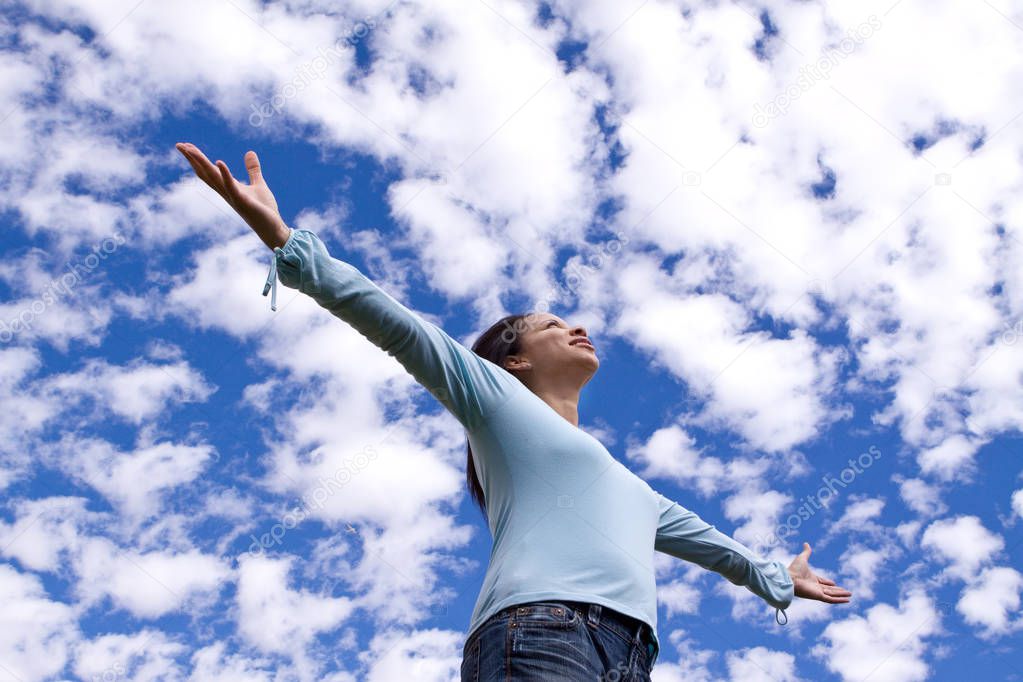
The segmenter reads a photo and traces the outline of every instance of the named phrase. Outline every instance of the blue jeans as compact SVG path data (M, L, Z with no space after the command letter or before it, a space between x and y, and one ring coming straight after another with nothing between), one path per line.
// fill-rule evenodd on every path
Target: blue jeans
M657 651L648 625L602 605L568 601L539 601L511 606L495 614L482 624L465 642L461 667L461 682L602 682L649 681Z

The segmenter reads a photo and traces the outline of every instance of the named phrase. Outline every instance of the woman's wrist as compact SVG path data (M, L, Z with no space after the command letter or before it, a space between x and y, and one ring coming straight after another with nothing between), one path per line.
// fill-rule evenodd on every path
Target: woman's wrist
M293 230L285 224L283 222L276 236L268 246L271 250L281 247L282 248L287 242L291 235Z

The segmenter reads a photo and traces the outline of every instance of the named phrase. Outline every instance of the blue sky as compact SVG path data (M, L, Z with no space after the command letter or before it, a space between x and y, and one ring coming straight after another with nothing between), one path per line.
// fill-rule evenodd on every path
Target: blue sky
M173 143L188 140L244 178L243 154L254 148L287 224L317 231L332 252L467 345L500 316L545 304L595 338L602 366L580 398L581 425L652 486L748 546L787 563L810 541L812 567L855 593L847 605L795 600L783 627L765 602L713 572L658 554L660 653L653 680L957 680L974 673L981 653L989 679L1020 679L1023 483L1017 448L1023 417L1023 209L1021 195L1023 13L1005 0L965 9L952 2L588 3L180 3L56 1L21 3L0 11L0 202L6 237L0 273L0 596L0 680L456 680L462 644L490 551L489 531L464 488L464 433L392 358L295 291L279 285L277 313L261 295L271 253L215 193L196 179ZM258 553L253 540L277 535Z

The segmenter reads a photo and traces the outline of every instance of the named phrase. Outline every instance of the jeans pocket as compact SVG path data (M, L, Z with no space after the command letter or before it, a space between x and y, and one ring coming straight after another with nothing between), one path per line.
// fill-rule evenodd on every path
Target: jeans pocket
M563 605L551 604L522 605L516 608L509 626L509 637L506 664L507 676L513 680L558 680L562 682L591 682L597 679L601 670L601 664L582 616L574 610ZM518 609L527 609L520 614Z
M555 602L536 602L517 606L512 613L513 627L536 628L544 628L558 630L568 630L577 626L582 620L581 615L575 610L563 604Z

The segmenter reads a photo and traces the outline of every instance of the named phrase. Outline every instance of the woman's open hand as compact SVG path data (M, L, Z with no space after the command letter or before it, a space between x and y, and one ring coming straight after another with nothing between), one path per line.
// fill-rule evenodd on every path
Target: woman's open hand
M794 594L798 597L820 600L829 603L847 603L852 593L838 586L832 581L814 574L809 567L808 558L811 552L811 546L804 541L804 549L791 563L788 568L794 583Z
M218 193L246 222L269 248L283 246L292 232L280 215L276 201L263 177L257 155L254 151L245 152L244 161L249 177L249 184L245 185L234 179L225 163L219 159L215 165L192 143L176 143L176 147L187 159L197 176Z

